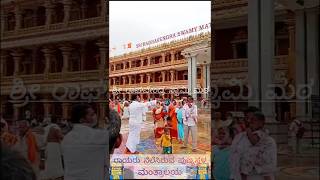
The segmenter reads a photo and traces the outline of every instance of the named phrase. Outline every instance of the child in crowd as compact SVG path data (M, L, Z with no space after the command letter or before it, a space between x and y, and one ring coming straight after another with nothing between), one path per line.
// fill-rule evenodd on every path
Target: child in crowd
M161 139L160 144L163 150L163 154L172 154L172 139L170 135L170 127L167 126L164 130L164 133L161 137Z

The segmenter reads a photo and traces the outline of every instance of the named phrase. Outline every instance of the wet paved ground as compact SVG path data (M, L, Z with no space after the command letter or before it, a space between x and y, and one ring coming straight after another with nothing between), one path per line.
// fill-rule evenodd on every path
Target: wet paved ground
M298 155L293 155L288 152L280 152L279 150L278 157L278 172L276 178L278 180L317 180L320 178L319 173L319 148L310 148L302 151L302 153Z
M177 140L173 139L173 154L200 154L212 151L211 150L210 130L210 124L207 122L210 122L210 114L200 114L198 120L199 118L198 129L198 141L197 152L191 152L191 135L189 135L189 140L190 144L187 149L180 149L181 145ZM140 143L137 148L138 151L143 154L160 154L162 151L162 149L158 147L159 141L154 138L154 133L153 131L154 127L153 120L150 113L149 113L146 120L143 124L141 135ZM114 153L119 154L123 153L125 149L125 144L127 140L128 134L128 121L122 121L121 133L123 136L123 141L120 148L116 149Z

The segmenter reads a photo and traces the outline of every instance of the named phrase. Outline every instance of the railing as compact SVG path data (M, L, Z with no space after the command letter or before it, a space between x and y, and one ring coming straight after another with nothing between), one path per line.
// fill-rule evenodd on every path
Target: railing
M99 70L90 70L88 71L79 71L62 73L62 72L53 73L49 73L47 76L44 74L40 74L20 75L15 77L13 76L5 76L1 77L1 85L11 85L13 82L14 78L20 78L22 79L24 83L50 83L53 79L55 83L57 81L65 82L77 80L79 81L88 80L99 80Z
M177 81L170 82L172 81L157 82L143 83L130 84L112 85L110 86L110 90L120 88L120 89L131 88L146 88L148 87L153 88L170 87L174 88L175 87L182 87L187 88L188 82L188 80L177 80ZM197 83L200 87L201 81L201 79L197 79Z
M82 28L85 26L89 26L96 25L100 23L104 23L105 22L103 17L95 17L91 18L78 20L70 21L67 24L61 23L50 24L49 26L44 25L40 26L36 26L27 28L22 28L18 30L7 31L3 32L3 37L5 38L13 36L22 36L32 34L47 32L58 30L62 30L66 28L66 29L73 28Z
M216 71L216 73L223 71L247 71L248 67L248 59L231 59L229 60L217 60L212 62L213 69L217 70ZM274 68L286 68L288 63L288 56L286 55L282 56L276 56L273 63Z

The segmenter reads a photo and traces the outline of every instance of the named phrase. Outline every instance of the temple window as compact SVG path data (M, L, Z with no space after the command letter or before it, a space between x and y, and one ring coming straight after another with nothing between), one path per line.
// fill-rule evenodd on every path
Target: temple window
M143 62L143 66L147 66L148 64L148 59L144 59Z
M197 79L201 79L201 69L199 68L197 68Z
M70 21L78 20L81 19L81 6L80 2L74 1L73 0L70 12Z
M54 13L55 12L53 16L52 17L53 23L59 23L63 21L64 15L64 7L62 3L57 3L54 9Z
M235 59L246 58L248 57L247 48L247 41L248 43L247 37L248 39L247 33L245 29L241 29L237 31L232 41L231 42L233 53L233 58Z
M36 15L36 25L38 26L45 25L46 17L45 10L46 12L45 7L41 6L37 8Z
M22 16L23 20L21 21L23 21L22 26L24 28L32 27L35 23L34 22L34 14L33 10L27 9L26 9L23 14Z
M170 54L166 54L165 58L165 62L170 62L171 61L170 57L172 56Z
M153 59L155 59L155 64L159 64L162 57L161 56L157 56Z
M87 17L89 18L93 17L97 17L99 15L100 11L100 2L97 0L90 0L90 3L87 3Z
M13 13L9 13L7 19L7 30L10 31L15 29L15 14Z
M71 67L71 71L80 71L80 52L75 50L73 50L70 57Z
M286 25L282 22L277 22L275 29L276 27L275 47L275 55L288 55L289 43L289 39L288 35L289 33Z

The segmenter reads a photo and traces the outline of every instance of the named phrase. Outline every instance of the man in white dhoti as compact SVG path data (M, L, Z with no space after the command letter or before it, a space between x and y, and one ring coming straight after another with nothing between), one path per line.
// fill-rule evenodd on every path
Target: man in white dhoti
M145 112L145 108L151 106L155 106L156 102L156 100L145 103L141 103L140 101L140 97L137 95L133 94L132 97L132 102L129 106L129 133L126 145L126 149L125 153L131 154L132 153L137 153L136 149L138 144L140 143L140 134L142 126L143 120L143 115Z
M63 137L62 132L60 128L56 123L56 118L52 118L50 123L46 126L44 132L45 130L44 137L46 142L45 159L45 164L44 179L54 179L58 178L63 177L64 174L62 160L62 156L60 142L61 142Z

